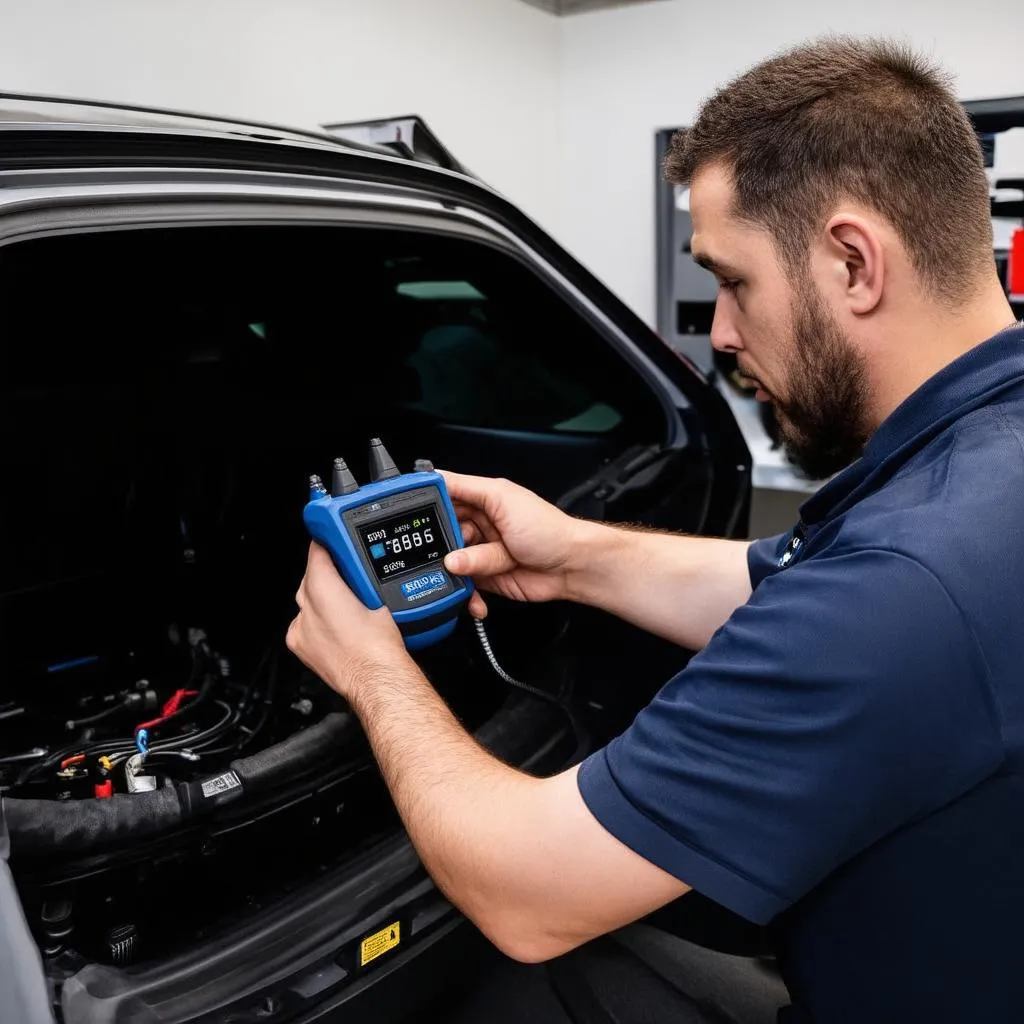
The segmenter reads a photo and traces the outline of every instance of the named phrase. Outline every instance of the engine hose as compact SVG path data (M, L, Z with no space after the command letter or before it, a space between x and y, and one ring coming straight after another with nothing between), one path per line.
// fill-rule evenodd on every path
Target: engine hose
M305 772L337 751L353 720L350 714L337 712L326 715L319 723L253 756L233 762L229 771L192 782L134 794L118 794L106 799L62 801L0 797L0 815L10 835L13 857L61 852L81 854L102 846L146 839L172 830L246 794L262 791Z
M142 795L117 794L110 798L73 801L3 798L2 811L10 837L13 858L62 851L80 853L96 847L130 840L136 842L172 829L182 822L182 805L176 788L167 788Z
M239 798L244 794L252 795L264 791L302 774L328 758L339 749L342 739L352 726L353 718L349 713L335 712L327 715L319 722L275 745L246 758L233 760L228 771L178 787L187 816L200 815Z
M353 719L350 714L343 712L333 712L326 715L319 723L293 735L276 745L265 749L245 758L232 761L231 768L249 791L257 791L272 787L288 778L306 771L338 747L342 738L352 727Z

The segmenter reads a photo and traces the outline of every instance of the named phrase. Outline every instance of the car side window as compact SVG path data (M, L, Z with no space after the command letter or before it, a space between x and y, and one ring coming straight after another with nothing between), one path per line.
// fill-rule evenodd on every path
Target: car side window
M462 279L432 280L406 280L397 285L396 294L406 303L407 320L416 324L414 342L404 361L418 379L419 395L406 405L445 422L472 426L543 432L608 433L622 423L623 415L588 383L588 367L578 360L575 375L548 358L535 339L523 339L521 332L530 328L471 281ZM535 325L539 334L552 327L541 321Z

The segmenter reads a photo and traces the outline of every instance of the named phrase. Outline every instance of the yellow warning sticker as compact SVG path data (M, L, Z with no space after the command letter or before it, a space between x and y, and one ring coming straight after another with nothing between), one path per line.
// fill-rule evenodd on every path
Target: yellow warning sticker
M362 967L399 945L400 941L400 923L397 921L366 938L360 944L360 966Z

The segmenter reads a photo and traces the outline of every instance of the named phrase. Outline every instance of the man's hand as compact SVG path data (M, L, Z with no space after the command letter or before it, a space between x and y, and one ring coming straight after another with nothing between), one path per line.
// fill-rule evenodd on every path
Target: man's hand
M327 684L351 702L359 686L370 685L385 672L412 664L394 620L386 608L370 611L352 592L338 573L328 552L314 541L310 546L306 572L296 595L299 612L289 627L286 640L288 648Z
M491 479L444 472L443 476L461 524L466 549L450 553L445 562L447 568L458 575L471 576L478 588L518 601L542 602L570 597L570 584L582 534L588 525L567 515L532 492L507 480ZM486 616L486 603L479 594L474 594L469 605L470 613L479 618Z
M455 574L472 576L479 589L521 601L569 600L597 607L691 650L698 650L752 593L747 560L748 542L688 537L677 534L640 531L572 518L528 490L507 481L443 473L468 546L447 556L446 567ZM479 592L472 597L468 610L479 618L487 612Z

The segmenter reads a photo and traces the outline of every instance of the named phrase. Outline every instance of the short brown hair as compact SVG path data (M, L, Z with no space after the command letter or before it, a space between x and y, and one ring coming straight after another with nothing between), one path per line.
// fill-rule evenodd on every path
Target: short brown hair
M720 161L733 173L736 215L770 230L778 253L793 273L806 265L811 240L843 197L869 204L893 225L928 290L938 299L953 302L967 296L993 261L989 190L978 139L967 114L950 89L948 77L934 65L902 45L887 40L831 37L796 48L759 64L717 92L704 103L692 128L676 133L664 166L669 181L688 185L700 167Z

